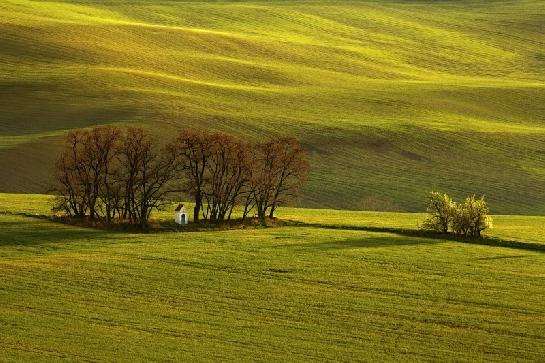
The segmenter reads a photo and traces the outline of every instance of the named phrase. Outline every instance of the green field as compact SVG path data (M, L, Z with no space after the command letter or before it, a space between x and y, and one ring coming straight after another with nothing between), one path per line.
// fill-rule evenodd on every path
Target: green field
M0 360L4 361L129 361L173 360L180 361L508 361L542 361L545 353L545 217L496 216L492 236L498 237L493 247L484 241L468 243L362 230L367 227L413 229L423 215L416 214L352 212L325 210L282 209L278 216L307 223L303 226L203 232L173 232L149 234L128 234L67 226L30 216L49 212L48 197L0 194ZM170 218L170 212L157 213L156 218Z
M486 193L494 213L519 214L545 214L545 125L545 2L540 0L472 1L300 1L205 1L105 0L55 1L3 0L0 4L0 166L0 192L44 192L50 185L51 165L66 130L100 124L145 125L165 136L186 125L212 127L255 139L282 133L298 136L309 150L313 171L300 204L309 207L420 211L425 194L433 188L460 197L473 193Z
M259 0L255 1L99 0L0 0L0 361L348 361L543 361L545 357L545 216L545 171L545 2L541 0ZM68 130L105 124L146 126L166 141L182 127L195 126L222 130L253 141L280 135L297 136L308 150L312 171L297 208L279 209L280 227L190 231L171 225L172 207L152 215L162 228L147 234L84 228L54 222L50 219L52 195L7 193L44 193L51 188L53 163ZM468 241L420 232L426 194L435 189L458 199L474 193L485 193L494 215L494 226L483 239Z

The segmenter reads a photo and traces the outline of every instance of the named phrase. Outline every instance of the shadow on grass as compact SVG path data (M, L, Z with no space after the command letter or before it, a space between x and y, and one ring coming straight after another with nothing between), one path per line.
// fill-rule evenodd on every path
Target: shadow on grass
M492 237L486 237L478 239L461 238L453 235L415 229L409 229L386 227L317 224L293 221L282 221L282 226L317 228L333 230L345 230L388 233L411 238L373 237L349 239L344 241L328 242L317 244L290 244L285 246L308 248L327 249L352 248L367 248L397 246L408 246L430 244L435 244L447 241L452 241L470 244L506 248L543 253L545 252L545 245L514 240L508 240ZM47 223L52 221L50 218L17 214L4 214L17 218L26 218L24 223L16 219L0 220L0 246L16 245L25 246L41 244L77 242L93 240L110 241L116 240L118 236L126 237L128 231L118 231L72 226L64 224L66 228L59 228L60 223ZM164 233L170 230L166 228L156 233Z
M430 231L415 229L408 229L388 227L358 226L320 224L306 223L298 221L286 221L286 225L295 226L339 230L364 231L370 232L389 233L409 237L414 237L425 238L429 240L442 241L452 241L470 244L505 248L544 253L545 251L545 245L514 240L507 240L495 237L484 237L476 239L465 238L447 234ZM415 241L406 243L406 245L423 244L420 239ZM352 242L349 240L346 242L336 242L336 244L348 243L351 244L357 244L357 242ZM391 245L403 245L399 243L392 242ZM366 239L363 239L361 243L363 248ZM383 246L387 246L386 242Z
M482 261L491 260L498 260L509 259L526 258L529 256L525 255L518 255L516 256L498 256L488 257L478 258L475 260L484 260Z
M68 227L64 228L58 224L48 223L49 221L41 218L37 218L12 215L15 219L0 220L0 246L29 246L42 244L69 243L77 243L83 241L106 241L111 239L115 239L113 233L89 228ZM20 220L18 217L24 218L24 222Z
M370 236L368 237L354 238L331 242L292 244L284 244L276 246L278 247L292 247L305 249L322 250L334 250L360 248L365 248L365 249L389 247L410 246L432 245L445 242L444 240L440 240L416 238L405 238L402 236L396 235L398 236L390 236L376 237Z

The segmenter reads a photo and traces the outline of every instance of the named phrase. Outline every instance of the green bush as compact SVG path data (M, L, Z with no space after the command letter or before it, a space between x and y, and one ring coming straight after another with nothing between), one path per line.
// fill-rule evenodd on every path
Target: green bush
M452 222L453 216L453 212L456 207L456 203L452 201L450 197L446 194L437 192L431 192L428 201L427 208L428 216L422 225L424 229L432 230L444 233L447 233Z
M478 199L475 195L465 198L463 203L456 206L455 213L453 214L452 229L455 234L466 237L480 237L482 232L492 226L492 221L489 215L489 208L484 198L484 196Z
M487 229L492 227L492 220L489 215L490 211L484 197L478 198L474 195L466 198L463 203L456 203L445 193L432 192L428 200L427 209L428 216L422 225L422 228L445 233L451 232L459 236L476 238L480 237L482 232Z

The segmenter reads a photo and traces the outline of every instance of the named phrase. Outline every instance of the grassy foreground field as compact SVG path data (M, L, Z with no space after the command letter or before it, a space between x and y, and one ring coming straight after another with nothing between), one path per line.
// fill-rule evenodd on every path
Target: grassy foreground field
M311 154L313 171L301 203L311 207L421 211L424 194L435 188L458 197L485 192L495 213L522 214L545 214L545 203L539 203L545 193L545 165L543 159L545 104L545 2L540 0L474 1L346 1L340 0L300 1L154 1L68 0L58 1L4 0L0 3L0 171L0 191L42 192L47 188L52 164L62 135L69 129L109 123L147 126L168 136L184 125L219 128L253 140L281 133L299 136Z
M269 361L363 360L508 361L543 361L545 351L545 255L541 247L545 246L544 217L496 216L495 236L518 241L508 248L360 230L366 227L414 228L421 215L286 209L280 211L279 216L306 222L307 226L189 233L125 234L61 225L27 215L47 213L47 196L0 195L0 361L102 360ZM158 215L167 219L170 212Z

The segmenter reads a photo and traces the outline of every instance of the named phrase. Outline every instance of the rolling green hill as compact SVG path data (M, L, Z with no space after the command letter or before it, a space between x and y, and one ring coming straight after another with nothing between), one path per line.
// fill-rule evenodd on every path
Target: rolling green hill
M254 139L286 133L300 137L311 154L313 172L302 201L305 206L339 208L420 210L425 193L434 188L460 196L474 192L486 193L495 213L545 213L545 2L537 0L489 1L272 1L206 2L134 0L54 1L3 0L0 9L0 191L32 192L46 190L53 160L63 133L70 129L100 124L143 124L166 136L185 125L213 127Z

